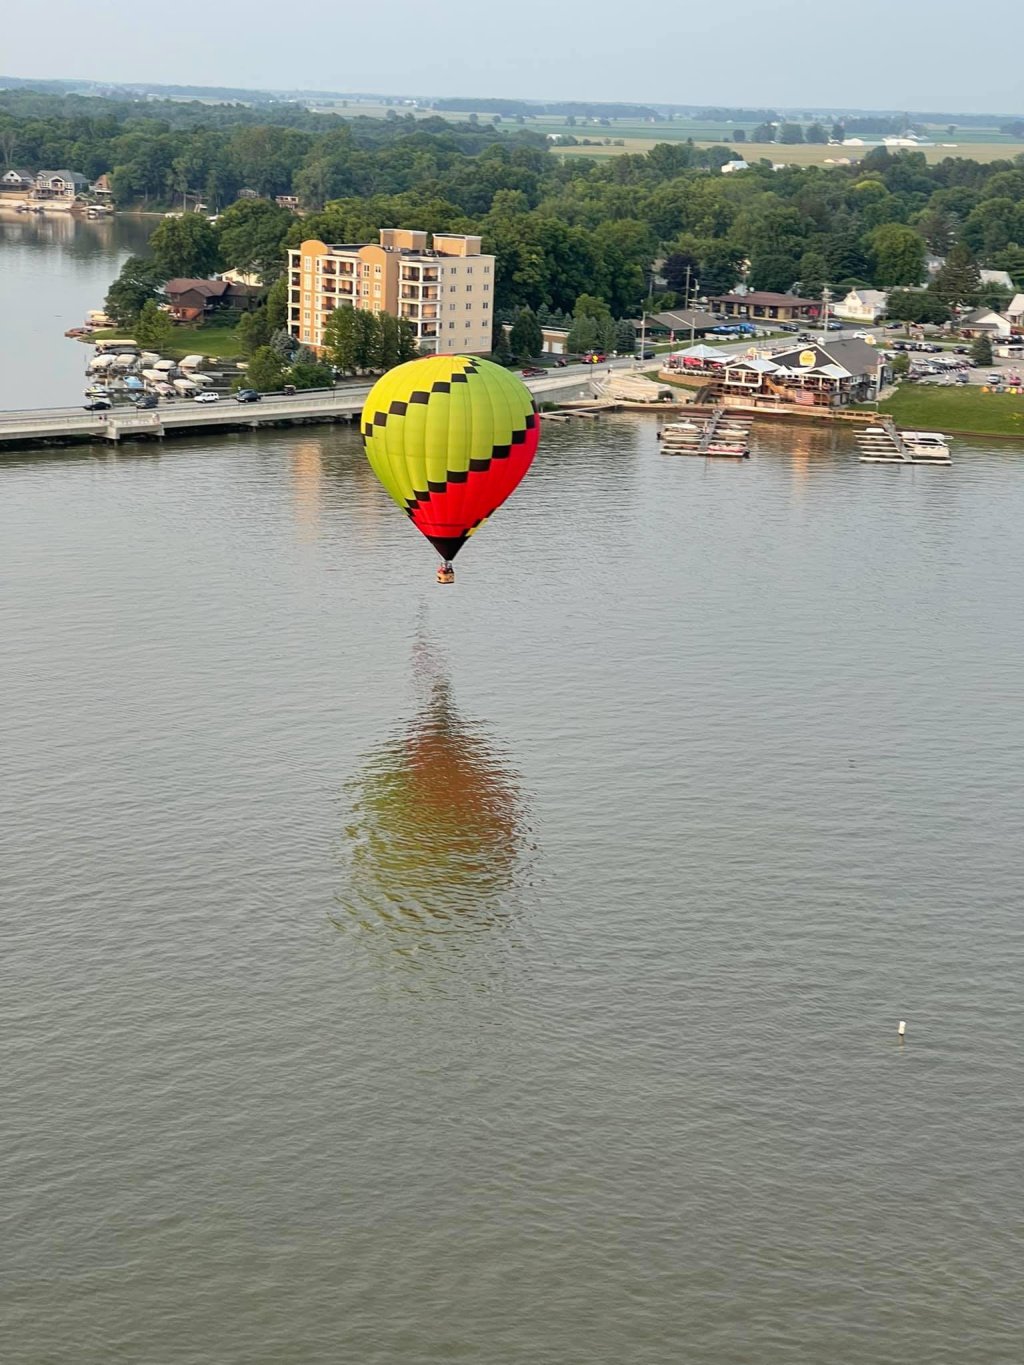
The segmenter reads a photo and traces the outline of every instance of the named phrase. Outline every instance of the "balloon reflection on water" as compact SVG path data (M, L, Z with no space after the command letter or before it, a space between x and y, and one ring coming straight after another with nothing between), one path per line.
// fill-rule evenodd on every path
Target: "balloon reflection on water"
M338 900L342 913L335 921L339 928L357 928L412 965L446 960L469 949L471 943L519 924L529 886L532 842L527 805L509 756L485 725L465 719L456 707L450 682L427 647L417 646L413 659L422 700L415 714L396 734L371 751L346 787L348 814L343 853L348 877Z

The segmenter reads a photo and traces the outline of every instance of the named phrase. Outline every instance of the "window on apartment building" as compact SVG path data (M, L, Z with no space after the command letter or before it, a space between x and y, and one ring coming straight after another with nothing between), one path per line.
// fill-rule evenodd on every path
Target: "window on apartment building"
M378 276L382 274L382 268L380 264L374 265L374 274Z
M370 268L368 264L363 264L362 269L362 274L364 277L369 276L370 272Z
M482 302L482 310L489 310L489 302L486 300Z
M483 292L489 292L490 288L489 283L484 283L482 287Z
M470 302L466 302L465 307L466 311L471 311L474 305Z
M471 266L467 266L466 269L466 273L469 274L473 273L473 267Z
M456 304L450 302L449 307L449 311L455 311L456 307Z
M491 265L483 265L483 273L488 274L491 272Z
M311 292L305 292L303 296L303 301L305 305L309 306L311 302Z
M311 315L310 310L306 309L303 313L303 322L309 323L311 319Z
M381 285L378 283L374 283L374 295L379 297L381 293Z
M453 284L449 286L449 292L452 293L456 292L456 286Z
M453 321L448 322L448 330L454 330L457 324Z
M310 335L310 331L308 328L304 328L302 335L302 339L307 342L311 339Z

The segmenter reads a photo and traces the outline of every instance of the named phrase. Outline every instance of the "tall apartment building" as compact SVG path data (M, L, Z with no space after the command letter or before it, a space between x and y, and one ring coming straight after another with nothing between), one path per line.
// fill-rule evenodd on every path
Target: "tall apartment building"
M312 239L289 251L289 327L293 337L316 350L322 346L324 326L335 307L350 306L405 318L412 324L421 348L442 353L489 353L492 347L494 257L481 253L481 237L456 234L435 234L429 248L427 233L417 230L381 228L379 244L331 245Z

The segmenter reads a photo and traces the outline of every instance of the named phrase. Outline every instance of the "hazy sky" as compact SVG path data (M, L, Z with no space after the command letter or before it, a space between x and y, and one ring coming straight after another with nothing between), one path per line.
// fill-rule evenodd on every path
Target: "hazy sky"
M429 95L455 94L758 106L840 106L1024 113L1020 56L1024 39L1023 0L991 0L972 6L961 0L850 0L836 5L817 0L675 0L640 7L617 0L489 0L433 6L428 0L296 5L274 0L177 0L167 4L134 4L124 0L49 0L6 6L0 72L9 75L252 87L303 88Z

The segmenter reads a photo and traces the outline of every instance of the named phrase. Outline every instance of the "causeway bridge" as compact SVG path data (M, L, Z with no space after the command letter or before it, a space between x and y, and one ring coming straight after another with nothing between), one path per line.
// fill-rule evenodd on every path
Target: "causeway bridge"
M170 436L179 433L247 430L266 426L322 422L357 421L372 384L368 383L343 385L330 390L314 390L288 394L265 394L260 402L238 403L232 395L221 395L219 402L197 402L187 398L163 400L157 408L139 409L129 404L94 413L77 407L0 412L0 455L6 450L35 445L109 442ZM524 381L537 398L591 397L590 367L576 366Z

